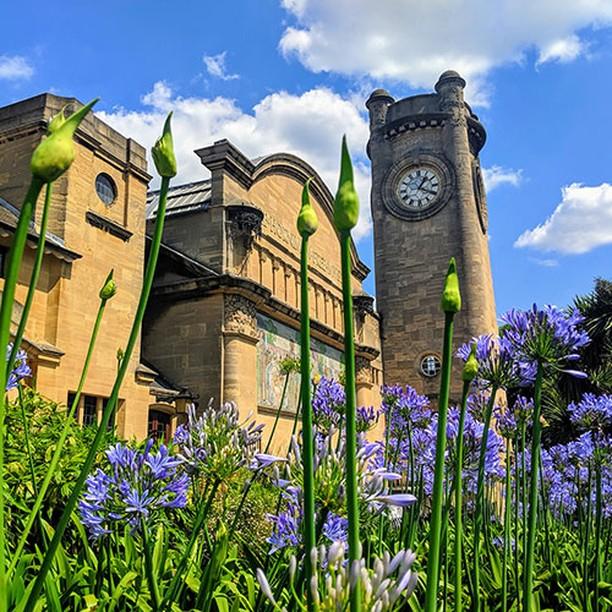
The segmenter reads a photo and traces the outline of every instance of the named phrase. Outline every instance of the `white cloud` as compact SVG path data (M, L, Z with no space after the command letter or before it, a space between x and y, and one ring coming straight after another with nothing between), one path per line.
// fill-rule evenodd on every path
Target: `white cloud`
M605 183L598 186L590 187L575 183L562 189L562 200L550 217L541 224L519 236L515 243L515 247L531 247L543 251L554 251L559 253L574 254L586 253L599 246L612 244L612 185Z
M468 81L468 96L472 102L486 102L485 76L494 67L511 62L524 61L526 51L536 50L540 62L556 60L568 61L578 56L585 48L575 32L585 27L612 24L612 2L605 0L509 0L503 2L488 0L432 0L425 2L389 0L281 0L282 5L293 19L283 33L279 46L285 56L295 56L309 69L315 72L335 72L384 79L395 79L407 82L413 87L430 89L441 72L450 68L459 71Z
M533 262L542 267L546 267L551 268L558 267L559 263L556 259L549 258L547 259L534 258L530 258Z
M19 56L0 55L0 79L11 80L28 79L34 74L34 69L26 58Z
M522 170L516 170L504 168L495 164L494 166L482 169L483 179L487 192L489 192L504 184L510 185L516 187L519 185L522 180Z
M586 45L575 34L567 37L554 41L540 50L539 56L537 62L538 65L548 62L555 62L566 63L574 60L585 51Z
M239 78L239 74L228 74L226 66L226 51L221 52L223 53L211 56L205 55L203 59L206 69L209 74L223 80L234 80Z
M367 122L354 102L322 87L310 90L298 96L281 91L270 94L257 103L251 112L244 112L234 101L224 97L206 98L177 96L166 83L158 82L141 100L149 108L145 110L114 109L110 112L99 112L98 116L125 135L133 138L149 149L159 134L166 112L173 110L173 132L179 167L176 183L202 179L207 176L207 171L193 151L222 138L227 138L250 157L285 151L295 154L309 162L320 174L334 194L336 188L339 166L341 136L345 132L355 163L355 179L361 202L361 218L354 235L358 239L368 234L371 227L369 204L369 168L365 154L365 147L369 134Z

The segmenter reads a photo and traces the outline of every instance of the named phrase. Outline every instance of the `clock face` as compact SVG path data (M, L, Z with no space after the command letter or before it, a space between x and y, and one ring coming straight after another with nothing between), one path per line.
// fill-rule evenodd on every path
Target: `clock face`
M403 207L409 210L420 211L427 209L434 203L440 194L441 186L441 178L434 168L427 166L421 166L419 167L412 167L401 176L397 188L397 195Z

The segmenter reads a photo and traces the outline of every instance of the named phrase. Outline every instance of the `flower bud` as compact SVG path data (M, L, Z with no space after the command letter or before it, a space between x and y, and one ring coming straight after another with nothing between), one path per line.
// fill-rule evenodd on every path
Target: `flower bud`
M51 118L47 126L47 130L48 134L54 133L64 124L66 120L65 113L65 106L60 111L60 112Z
M469 382L473 381L476 377L478 373L479 366L478 361L476 357L476 352L477 344L474 342L471 346L470 353L464 365L462 373L462 380L465 382Z
M357 224L359 213L359 203L357 194L354 187L352 162L348 150L345 137L344 135L342 141L341 166L339 184L334 203L334 223L337 229L341 231L350 231Z
M162 136L156 142L152 149L152 157L157 170L160 176L169 178L174 177L177 173L177 165L176 158L174 153L173 140L171 129L171 122L172 112L170 112L165 121Z
M109 275L99 293L100 299L106 301L113 297L116 294L117 288L116 284L113 278L113 271L111 271Z
M32 154L31 163L31 169L33 176L47 183L54 181L68 169L74 160L76 153L73 140L74 133L91 108L97 103L98 99L95 99L64 120L63 111L51 120L49 127L49 135L41 141Z
M309 186L312 179L308 179L304 185L302 193L302 202L297 221L297 228L300 235L304 238L315 233L318 228L318 219L315 211L310 201Z
M442 310L446 313L457 313L461 308L461 297L459 287L459 281L457 272L455 259L451 257L445 281L441 303Z

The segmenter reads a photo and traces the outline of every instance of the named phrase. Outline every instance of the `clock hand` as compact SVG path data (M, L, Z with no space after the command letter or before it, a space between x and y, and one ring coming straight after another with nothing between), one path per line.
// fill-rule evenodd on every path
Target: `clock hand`
M424 188L421 190L427 193L432 194L436 195L434 194L438 193L436 191Z

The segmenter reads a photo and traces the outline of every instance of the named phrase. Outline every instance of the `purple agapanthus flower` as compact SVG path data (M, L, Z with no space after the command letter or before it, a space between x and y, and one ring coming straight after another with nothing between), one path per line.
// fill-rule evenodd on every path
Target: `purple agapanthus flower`
M522 426L527 426L531 425L531 416L533 412L533 401L523 396L518 396L515 401L512 407L503 408L499 406L496 407L495 413L497 428L500 434L505 438L514 439Z
M386 416L390 436L401 438L411 429L423 427L430 422L432 413L429 399L425 396L420 394L413 388L409 386L403 387L396 385L382 387L382 397L381 412Z
M134 533L140 529L143 521L148 525L155 524L164 517L165 509L181 508L186 505L189 482L188 476L179 470L181 461L170 453L167 447L161 444L157 450L153 450L153 440L148 440L143 450L133 448L121 443L111 446L106 452L107 463L103 469L99 468L88 477L84 493L79 504L80 516L92 539L97 539L112 532L114 526L130 525Z
M568 407L571 421L582 431L589 431L596 435L598 440L612 433L612 395L604 394L598 396L591 393L586 393L578 403L571 403Z
M238 408L234 403L228 402L219 407L214 406L212 399L199 416L193 404L188 407L186 423L179 425L174 436L174 443L177 449L177 454L190 474L195 475L213 476L222 479L232 478L241 468L249 465L261 439L263 424L256 425L253 420L247 424L240 422Z
M27 363L27 356L24 350L18 350L14 363L8 377L6 385L6 391L16 388L20 381L32 375L31 369ZM13 345L9 344L7 347L6 360L9 361Z
M590 342L588 334L580 327L585 318L576 310L567 313L554 306L547 305L541 308L534 304L530 310L511 310L501 317L504 324L502 338L515 362L519 364L523 381L529 383L534 381L538 363L584 379L585 374L573 368L569 370L569 365L579 359L579 351Z
M489 334L478 336L461 346L457 351L457 356L465 362L469 357L472 345L476 344L476 358L479 365L476 383L479 388L484 389L493 386L500 388L507 388L515 386L522 382L523 374L520 364L515 359L509 343L505 338Z
M301 533L300 529L301 519L301 508L298 504L290 503L285 511L281 512L277 515L268 514L268 518L273 524L273 530L272 535L266 540L271 544L270 553L271 554L285 547L294 547L299 545L301 541Z
M348 519L347 519L330 512L323 526L322 531L323 536L332 542L341 542L346 543L348 539Z
M344 415L346 399L344 388L341 383L333 379L322 377L318 383L312 401L313 417L315 425L320 432L325 433L329 432L332 428L337 429Z

